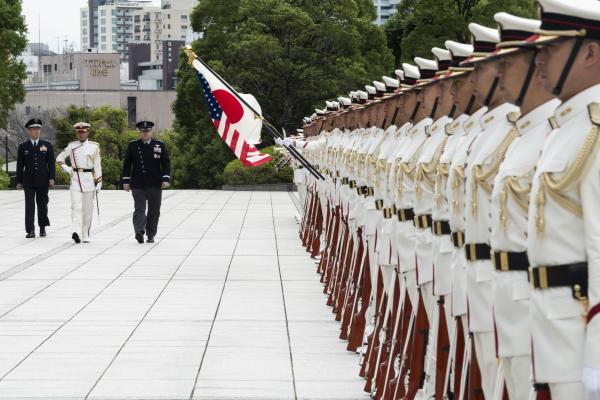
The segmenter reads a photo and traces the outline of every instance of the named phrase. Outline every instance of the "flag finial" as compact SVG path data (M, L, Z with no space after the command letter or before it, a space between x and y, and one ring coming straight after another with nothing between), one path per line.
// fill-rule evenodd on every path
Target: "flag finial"
M193 61L197 58L197 56L192 49L193 48L189 45L184 46L184 50L188 58L188 61L189 65L192 65Z

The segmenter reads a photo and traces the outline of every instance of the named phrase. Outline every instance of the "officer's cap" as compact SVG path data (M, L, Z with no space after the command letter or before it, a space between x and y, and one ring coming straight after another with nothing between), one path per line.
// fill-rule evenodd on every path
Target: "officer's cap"
M136 128L141 131L147 131L151 130L154 126L155 125L153 122L149 121L140 121L136 124Z
M404 77L401 83L403 88L408 89L412 88L416 84L418 79L420 79L420 72L418 67L407 63L403 63L402 68L404 73Z
M470 71L473 69L469 67L462 67L461 63L469 58L473 55L474 49L473 45L456 42L448 39L445 43L445 47L449 50L452 58L452 64L449 70L455 72L461 72Z
M538 0L539 12L541 19L541 26L534 35L527 39L527 42L535 46L545 45L560 39L572 37L584 37L594 39L600 39L600 2L596 0Z
M376 90L376 93L377 97L382 97L386 92L386 85L383 83L379 81L373 81L373 84Z
M387 76L383 76L382 78L385 84L387 94L388 93L392 93L399 88L400 84L399 80L395 78L392 78Z
M36 118L31 118L33 119L28 120L25 125L25 128L29 129L30 128L41 128L42 126L42 122L41 120Z
M436 60L427 59L419 57L415 57L414 61L417 65L419 69L420 78L418 83L423 84L431 82L435 78L438 71L438 64Z
M496 46L500 41L500 37L498 29L489 28L475 23L471 23L468 25L471 35L472 43L474 48L473 55L469 58L461 63L461 66L468 67L472 67L477 63L486 59L486 57L496 50Z
M75 129L88 129L92 126L89 123L85 122L78 122L73 125L74 130Z
M433 47L431 50L437 62L437 68L438 70L437 75L441 75L446 73L449 69L452 63L452 56L449 50L437 47Z

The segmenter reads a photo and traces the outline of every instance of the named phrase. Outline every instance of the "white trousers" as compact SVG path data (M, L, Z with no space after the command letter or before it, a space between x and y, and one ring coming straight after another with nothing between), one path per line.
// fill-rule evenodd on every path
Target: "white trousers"
M496 356L494 331L490 332L474 332L474 344L475 346L477 359L480 369L482 381L482 387L485 399L492 399L493 397L498 365Z
M77 233L79 237L85 241L89 240L90 229L93 215L94 201L95 191L85 192L71 190L70 193L71 199L72 221L72 232Z
M502 358L502 362L507 390L510 400L528 400L533 387L530 376L531 376L531 355L526 355L524 356L518 356Z

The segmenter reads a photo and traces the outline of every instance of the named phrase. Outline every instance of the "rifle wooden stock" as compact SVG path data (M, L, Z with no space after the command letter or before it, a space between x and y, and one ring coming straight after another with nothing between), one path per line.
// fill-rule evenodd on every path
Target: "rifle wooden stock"
M418 306L416 315L413 335L414 339L411 351L410 363L409 380L408 388L405 397L407 399L414 399L418 391L423 385L425 378L425 360L429 328L429 322L427 317L422 294L420 288L418 291Z
M341 251L338 260L337 268L330 296L333 308L332 312L336 314L336 320L338 320L337 315L340 301L338 297L342 287L346 281L349 273L349 263L347 259L350 247L351 238L350 229L346 221L343 219L344 234L340 249Z
M370 263L368 254L363 258L365 259L363 268L364 272L362 281L364 281L360 288L360 296L357 296L360 300L361 309L353 315L351 325L347 350L352 351L356 351L357 349L362 343L366 322L366 312L368 308L370 295L372 287L371 288L370 269ZM365 253L369 250L365 249Z
M336 205L334 213L334 222L331 242L331 246L329 250L329 255L327 263L325 269L321 278L321 282L324 283L328 282L336 257L336 252L338 245L340 225L340 207ZM327 286L324 287L324 293L327 293Z
M333 218L333 209L328 201L327 217L326 228L326 244L317 268L317 273L322 274L324 271L329 254L329 250L331 243L331 239L334 219Z
M550 390L548 384L534 384L535 395L535 399L538 400L550 400L552 399Z
M435 400L442 400L447 397L446 376L446 369L450 353L450 342L448 334L447 324L445 312L445 300L443 296L440 296L438 303L438 328L436 346L436 364L435 387Z
M356 256L354 238L351 234L350 237L345 256L344 261L343 273L338 288L337 292L334 296L334 309L336 313L335 320L337 321L341 321L348 289L351 283L351 279L350 275L353 274L355 268L354 257Z
M410 371L410 361L411 351L415 339L413 334L416 317L416 310L407 294L408 305L410 303L410 314L409 321L403 331L404 339L403 346L400 354L399 355L400 359L399 374L391 384L393 389L391 399L396 400L403 399L407 392L407 388L405 384L407 376Z
M306 225L305 225L302 237L302 243L304 247L308 247L310 238L310 234L312 230L312 227L315 209L316 198L316 194L311 191L311 198L310 207L308 213L308 218L306 218Z
M467 386L468 390L467 395L469 400L484 400L484 393L482 387L482 380L480 370L477 359L476 354L476 350L473 335L471 332L469 336L471 343L471 353L468 377L468 384Z
M317 204L316 216L314 236L311 242L312 249L311 250L311 258L315 258L319 254L320 248L320 240L322 232L323 224L323 217L322 208L319 200Z
M364 247L362 237L362 233L359 227L357 239L358 243L358 247L355 260L355 267L353 277L353 284L348 294L345 306L344 307L341 330L339 338L345 340L349 337L348 333L360 296L361 288L365 283L363 278L364 276ZM359 268L355 268L358 264Z

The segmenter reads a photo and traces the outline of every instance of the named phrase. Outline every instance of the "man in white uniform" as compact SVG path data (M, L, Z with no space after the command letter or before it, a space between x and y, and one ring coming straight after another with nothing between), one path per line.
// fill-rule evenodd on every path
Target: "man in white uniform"
M94 197L100 192L102 185L102 170L99 144L88 140L90 124L85 122L78 122L74 126L78 140L71 142L56 158L58 164L71 178L70 190L72 215L72 238L75 243L80 243L82 239L84 243L89 242L90 229L93 215ZM70 159L70 166L65 163L66 158Z

